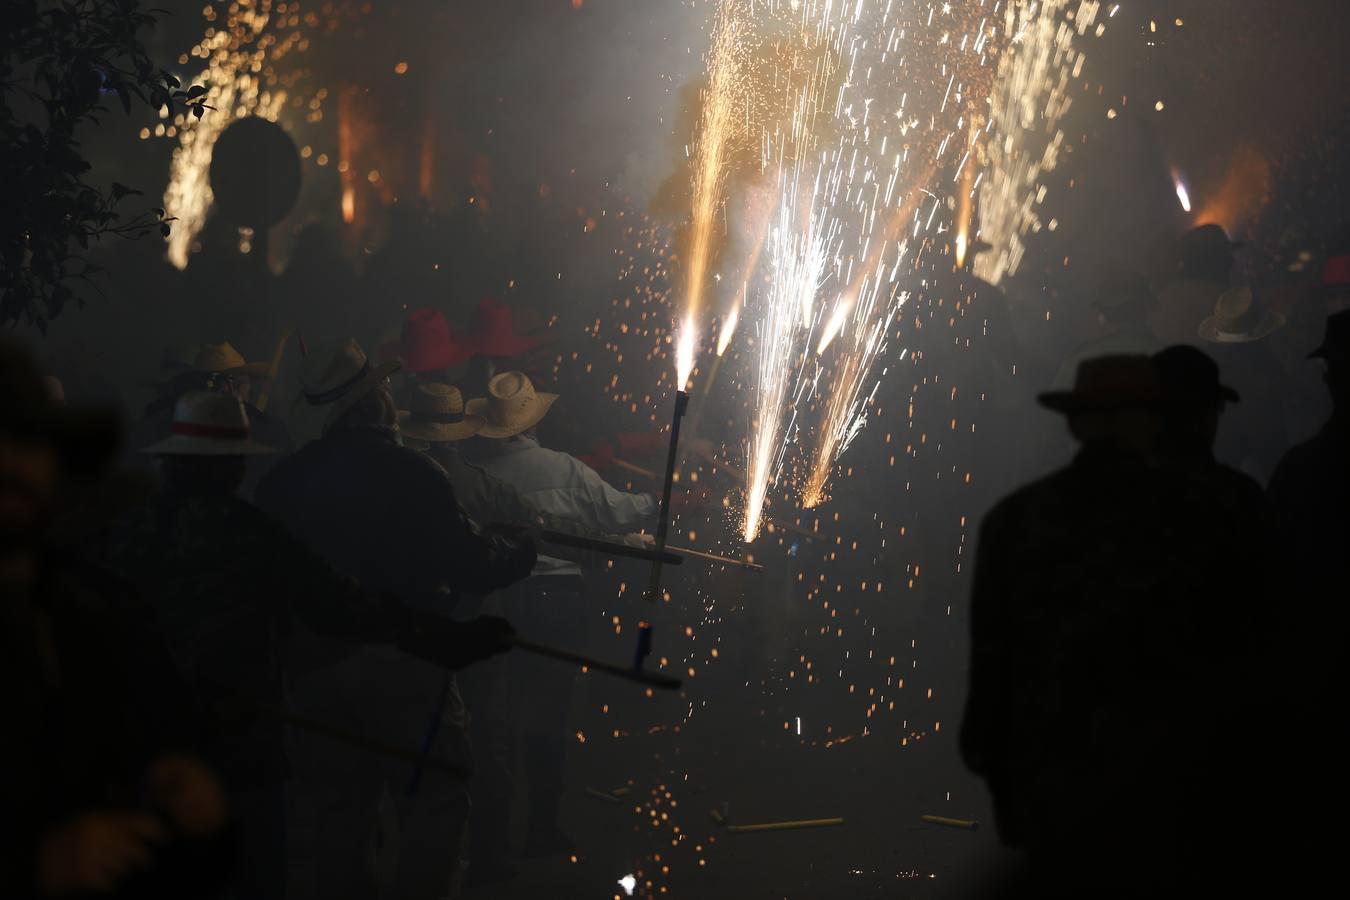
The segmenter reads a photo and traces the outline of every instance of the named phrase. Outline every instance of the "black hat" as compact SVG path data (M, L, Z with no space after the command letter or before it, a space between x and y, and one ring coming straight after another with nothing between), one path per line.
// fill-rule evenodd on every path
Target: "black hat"
M1153 354L1152 362L1158 378L1164 405L1171 406L1179 404L1188 405L1195 402L1208 403L1220 400L1228 402L1240 402L1240 394L1220 382L1220 371L1216 362L1202 350L1186 345L1175 345Z
M1318 358L1343 360L1350 356L1350 310L1344 310L1327 317L1326 328L1322 343L1313 352L1309 354L1309 358Z
M67 469L75 474L92 474L102 468L114 455L120 439L120 420L116 413L109 410L68 408L58 405L29 354L14 341L0 341L0 395L4 400L4 413L0 417L0 434L47 441L57 448Z
M1071 415L1086 412L1116 411L1134 409L1155 409L1159 407L1160 395L1156 373L1148 357L1143 355L1116 355L1088 359L1078 365L1073 390L1042 393L1037 397L1041 404L1053 410Z

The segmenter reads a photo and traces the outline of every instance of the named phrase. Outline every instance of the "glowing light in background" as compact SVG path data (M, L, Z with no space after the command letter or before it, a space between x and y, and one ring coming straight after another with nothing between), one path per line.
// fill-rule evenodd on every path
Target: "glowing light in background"
M1042 227L1038 211L1047 193L1041 178L1056 169L1065 136L1058 123L1071 107L1069 83L1080 76L1086 58L1077 41L1090 31L1099 38L1106 26L1096 20L1101 7L1097 0L1041 0L1037 3L1006 3L1003 13L1004 29L1012 38L1000 61L991 100L990 139L987 144L988 162L978 193L981 237L993 248L975 261L975 275L996 284L1006 275L1016 273L1026 250L1021 237Z
M632 896L635 890L637 884L637 880L634 875L630 874L619 879L617 883L621 886L627 896ZM575 3L576 8L580 6L580 3Z
M738 301L731 309L722 324L717 342L716 355L721 358L733 339L738 325L742 304Z
M190 81L207 87L206 104L215 107L192 127L182 127L188 119L183 115L176 116L179 143L172 156L169 182L164 195L164 208L178 219L168 240L167 257L180 270L187 266L194 242L204 226L214 199L209 182L209 168L214 144L226 127L237 118L256 115L275 122L287 99L286 90L267 86L264 76L270 62L275 62L292 49L308 46L297 29L279 39L267 31L272 18L272 0L258 0L252 4L234 3L224 12L225 22L217 21L220 15L210 5L203 11L210 23L201 42L191 49L191 57L205 59L206 69Z
M1172 174L1177 198L1183 210L1189 214L1192 210L1192 206L1189 191L1185 182L1181 175L1177 170L1173 170Z

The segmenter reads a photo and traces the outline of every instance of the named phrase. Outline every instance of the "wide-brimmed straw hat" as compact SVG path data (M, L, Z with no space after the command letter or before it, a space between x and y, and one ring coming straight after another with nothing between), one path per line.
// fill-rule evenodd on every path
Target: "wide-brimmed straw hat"
M1156 373L1150 357L1142 355L1116 355L1088 359L1078 365L1073 390L1048 392L1038 395L1039 402L1050 409L1067 414L1158 408L1161 397Z
M396 359L373 365L356 340L348 338L325 351L319 349L306 357L301 367L300 378L302 390L297 406L319 412L323 418L321 430L326 432L340 416L381 384L392 374L401 368L401 361Z
M243 403L232 394L206 391L190 391L179 398L175 405L169 437L142 449L142 453L160 455L194 455L229 456L266 454L276 452L273 448L251 439L249 421Z
M1260 340L1282 327L1286 320L1284 316L1267 308L1256 300L1250 288L1239 287L1226 290L1216 301L1213 315L1203 320L1198 329L1199 337L1213 343L1246 343Z
M417 384L413 389L408 410L400 410L400 430L404 436L431 443L443 443L463 440L478 434L485 421L480 415L467 415L462 394L458 388L440 383Z
M258 377L268 373L269 365L263 362L247 363L243 356L227 341L217 344L208 344L200 348L195 355L190 368L196 371L240 377Z
M432 308L420 308L410 312L402 325L400 337L382 345L376 355L381 359L400 358L405 372L416 373L446 369L468 358L469 354L452 333L445 317L440 311Z
M529 378L521 371L499 373L491 379L488 386L488 397L471 400L465 408L468 414L484 417L484 424L479 432L480 436L491 438L508 438L524 432L541 421L558 398L557 394L537 392Z

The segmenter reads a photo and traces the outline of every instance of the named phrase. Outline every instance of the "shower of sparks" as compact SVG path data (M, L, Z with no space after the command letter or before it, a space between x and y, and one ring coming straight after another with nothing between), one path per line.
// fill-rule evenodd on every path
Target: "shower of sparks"
M1038 211L1048 192L1041 178L1057 167L1065 136L1058 124L1071 105L1069 83L1080 76L1086 59L1079 40L1091 33L1099 38L1106 26L1097 20L1103 5L1097 0L1041 0L1035 3L1006 3L1002 14L1006 32L1014 37L1000 61L991 100L991 139L987 143L988 163L978 194L982 238L993 248L974 263L977 276L994 283L1017 271L1025 252L1022 237L1043 227Z
M709 275L714 231L718 226L718 212L723 203L725 155L741 121L743 79L739 70L741 10L737 0L726 0L719 9L708 66L708 83L703 96L702 116L695 150L690 241L681 343L688 342L688 360L681 359L679 387L683 390L693 366L696 345L695 334L701 314L706 281Z
M294 28L281 38L267 30L273 16L273 0L240 0L220 14L211 5L205 8L211 24L201 42L192 48L190 56L204 60L206 69L191 80L207 87L206 102L216 110L189 128L184 128L185 116L180 114L175 121L179 143L173 154L169 182L164 195L164 208L179 219L168 238L168 260L179 269L186 268L194 243L205 224L214 200L208 177L213 148L220 134L235 119L257 115L275 122L287 99L286 89L271 85L271 65L295 48L304 49L306 42ZM289 11L294 15L300 4L292 3Z
M768 236L771 283L757 295L755 401L748 452L747 489L743 536L748 543L758 537L770 485L777 480L796 418L794 402L801 390L803 350L818 312L815 307L816 294L826 276L830 260L837 247L838 220L824 221L809 199L817 193L825 172L816 172L811 196L799 197L800 181L813 176L798 171L783 174L784 185L776 223Z

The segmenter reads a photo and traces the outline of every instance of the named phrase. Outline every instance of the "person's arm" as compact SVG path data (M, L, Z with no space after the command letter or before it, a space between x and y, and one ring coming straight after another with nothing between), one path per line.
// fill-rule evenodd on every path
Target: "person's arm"
M626 533L640 530L645 526L650 525L660 506L652 495L626 493L613 488L598 473L573 458L574 471L582 486L576 493L576 500L581 505L585 523L599 531L611 533Z

